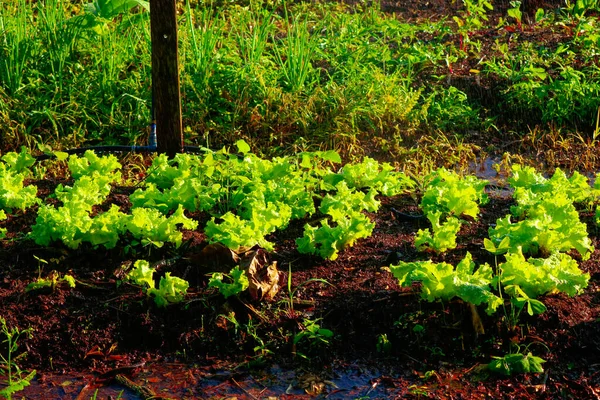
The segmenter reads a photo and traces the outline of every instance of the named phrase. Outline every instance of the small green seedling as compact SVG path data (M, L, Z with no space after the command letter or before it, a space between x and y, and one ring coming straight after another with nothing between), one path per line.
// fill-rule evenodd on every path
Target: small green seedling
M170 304L177 303L183 301L189 287L189 283L183 279L171 276L169 271L160 280L158 290L155 286L153 276L155 269L151 268L148 262L144 260L137 260L134 264L134 269L127 275L127 279L133 281L135 284L143 286L145 292L148 297L153 297L155 302L158 307L165 307Z
M209 281L208 286L209 288L216 287L225 298L232 296L236 296L247 289L249 285L249 280L244 270L240 270L238 265L231 270L228 276L232 282L230 283L223 282L224 278L227 275L220 273L213 273Z
M387 334L382 334L378 336L376 347L377 351L381 353L388 353L390 352L392 348L392 344L389 340L387 336Z
M322 345L327 345L334 334L331 330L322 328L318 323L319 319L312 321L306 318L303 322L304 329L294 335L293 344L296 345L302 341L308 341L311 347ZM299 352L295 353L303 358L307 358L307 356Z
M25 292L49 288L53 291L59 286L65 282L70 288L75 288L76 284L75 278L71 275L65 274L62 278L57 271L52 271L47 278L39 278L34 282L31 283L25 288Z
M8 328L5 318L0 317L0 333L6 338L1 342L6 344L7 354L0 354L0 374L8 379L4 382L7 386L0 390L0 398L12 399L13 394L22 390L26 387L30 385L31 380L35 377L36 371L34 370L25 376L19 367L14 361L22 355L15 355L18 348L18 341L23 334L31 338L32 334L32 328L21 330L17 327Z
M495 359L487 365L487 369L495 373L509 376L520 373L539 373L544 372L542 365L545 361L541 358L534 355L530 352L525 355L521 353L509 354L502 357L494 357Z

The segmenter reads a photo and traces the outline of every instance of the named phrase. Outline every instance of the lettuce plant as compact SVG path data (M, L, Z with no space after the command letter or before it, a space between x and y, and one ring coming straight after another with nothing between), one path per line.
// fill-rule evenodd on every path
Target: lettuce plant
M337 258L339 252L345 248L353 246L356 240L370 236L375 226L362 212L364 210L376 212L381 204L375 199L376 191L371 189L367 194L353 189L349 189L345 182L341 181L336 186L337 192L333 195L326 195L319 209L322 213L329 215L334 224L332 227L327 220L322 220L320 228L305 224L303 237L296 240L299 252L318 255L324 258L333 260Z
M480 265L478 269L474 272L475 266L471 254L467 253L466 257L455 268L446 262L435 263L431 261L401 262L397 265L391 265L390 269L393 275L398 279L401 286L411 286L413 282L422 282L421 297L426 300L432 302L438 300L446 301L456 297L475 305L487 303L486 313L491 314L503 303L501 298L492 293L491 289L493 274L492 268L487 264Z
M72 177L76 180L84 176L110 176L113 181L120 179L120 172L115 171L121 169L121 165L115 156L111 155L105 156L98 156L91 150L87 150L82 157L75 155L71 155L68 160L68 164Z
M359 212L353 211L338 219L335 226L330 226L327 220L321 220L321 227L314 227L308 224L305 225L303 237L296 240L299 253L318 255L323 258L333 260L337 259L339 252L345 248L353 246L357 239L370 237L375 226L366 216Z
M432 250L439 253L455 248L457 244L456 241L457 235L462 225L459 219L454 217L449 217L444 223L440 223L442 212L431 212L426 216L432 225L432 232L428 229L419 229L415 238L414 244L418 251Z
M153 277L155 271L146 260L138 260L134 263L134 267L127 276L127 279L142 287L148 297L152 297L158 307L165 307L170 304L178 303L184 300L186 294L189 287L189 283L181 278L171 276L169 271L160 280L158 289L155 285Z
M20 174L22 173L27 174L30 168L35 162L35 158L31 156L28 150L24 146L19 153L13 152L9 152L2 156L1 159L7 168L14 173Z
M586 226L580 219L574 203L589 201L593 196L595 190L590 187L585 177L576 173L567 179L565 174L558 169L550 180L543 177L530 167L523 167L516 165L513 169L513 175L508 181L516 188L513 196L517 202L516 206L511 207L511 212L518 220L513 222L510 215L497 220L496 226L489 229L489 235L493 245L497 247L501 242L505 243L504 250L516 254L518 247L525 253L535 255L539 254L548 255L557 251L566 252L572 249L576 249L584 259L588 259L594 249L588 235Z
M6 228L0 228L0 239L2 239L6 236L7 230ZM7 217L4 211L0 209L0 221L5 220Z
M547 293L563 292L571 296L580 295L588 285L590 275L580 270L577 262L567 254L561 253L554 253L547 258L530 258L526 260L520 249L515 253L506 254L506 261L498 266L501 272L499 279L504 286L517 285L529 298L536 298Z
M419 251L430 250L440 253L456 247L456 237L460 229L462 216L469 216L477 220L479 212L479 205L487 203L488 198L484 190L487 181L471 176L462 177L454 172L441 168L428 175L425 179L426 189L423 195L420 205L432 225L432 232L428 229L418 231L415 241L415 245Z
M24 186L24 180L30 173L28 168L33 164L34 160L27 151L23 150L20 153L10 152L6 154L1 158L0 167L0 210L4 210L9 211L13 209L23 210L39 202L37 198L37 187L32 185Z
M190 219L184 215L183 207L179 206L177 210L170 216L166 217L156 210L144 208L134 208L129 216L124 216L124 226L135 238L141 240L142 244L147 244L151 242L161 247L166 242L174 243L177 248L181 245L183 237L182 233L178 229L178 225L182 225L185 229L197 229L198 222Z
M273 244L265 239L265 236L273 232L277 229L282 229L286 227L290 220L292 215L292 211L290 207L283 203L279 202L260 205L260 202L256 202L250 209L250 214L248 220L229 212L220 217L223 221L217 224L214 218L208 222L205 228L205 233L211 243L219 242L234 250L241 248L247 248L259 245L268 250L273 250Z
M402 193L408 189L414 187L414 182L403 173L394 171L394 168L388 163L381 163L369 157L365 157L360 163L350 164L345 165L339 174L350 188L365 189L374 189L381 194L385 196L394 196Z
M228 277L231 283L224 282L225 275L221 273L213 273L211 278L209 279L208 288L217 288L222 295L226 298L232 296L236 296L247 289L249 286L249 280L244 270L240 270L239 266L235 266L229 273Z

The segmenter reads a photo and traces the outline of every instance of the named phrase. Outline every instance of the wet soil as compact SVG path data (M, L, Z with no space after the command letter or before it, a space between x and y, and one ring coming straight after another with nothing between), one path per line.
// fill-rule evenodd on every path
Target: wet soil
M341 252L334 262L299 254L294 243L307 221L298 221L269 238L277 244L268 258L279 266L281 291L270 301L252 299L248 293L227 300L207 285L210 271L230 268L203 251L207 244L201 231L185 231L185 244L178 249L166 246L160 249L119 247L110 251L83 246L74 252L58 245L42 248L23 238L35 220L35 209L12 217L3 223L9 232L0 249L0 311L10 327L33 328L33 337L20 339L20 351L27 355L18 361L22 369L38 371L34 384L19 394L25 398L160 398L420 398L597 398L600 393L600 250L580 266L591 275L590 285L581 296L551 295L542 298L549 311L537 317L522 316L512 329L503 311L490 316L479 310L485 332L475 333L470 308L459 300L443 304L419 301L419 287L400 288L387 267L395 262L428 259L456 264L469 251L477 264L496 262L483 248L483 239L496 220L510 212L511 194L496 184L487 188L492 201L482 207L481 219L467 223L459 234L458 247L438 256L415 252L414 239L417 230L428 226L411 195L383 198L381 210L368 216L377 224L372 236ZM187 279L191 286L184 302L159 309L138 287L123 281L123 270L138 258L158 264L155 279L167 272ZM488 373L485 364L518 348L547 360L544 373L503 377ZM76 280L75 289L59 283L56 287L26 292L26 285L53 272L72 275ZM306 329L306 318L333 332L328 344L315 339L293 343L293 335ZM128 188L115 188L107 203L116 203L126 209ZM591 211L580 211L597 249L598 235ZM59 181L36 181L42 196L52 192ZM208 216L192 215L203 224ZM286 286L290 277L292 298Z

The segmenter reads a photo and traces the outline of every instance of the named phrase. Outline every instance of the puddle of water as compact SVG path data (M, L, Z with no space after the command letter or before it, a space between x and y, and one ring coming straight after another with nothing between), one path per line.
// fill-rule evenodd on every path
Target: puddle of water
M183 364L153 363L139 369L127 377L136 384L152 390L160 398L169 399L227 398L248 399L308 399L318 397L330 399L364 398L375 399L391 398L397 390L385 383L391 378L383 378L381 373L373 369L367 369L356 366L348 366L314 374L299 370L286 369L276 365L264 369L240 371L233 369L215 369L211 367L200 367ZM136 400L144 398L130 388L122 385L114 380L106 381L97 380L93 375L45 374L37 376L29 387L18 393L14 398L35 399L116 399Z
M45 399L74 399L79 400L102 399L142 399L133 390L117 385L112 385L108 386L98 382L94 382L95 377L91 375L59 374L51 374L46 373L37 375L28 387L14 395L13 398L20 399L30 399L34 400Z
M495 158L486 157L485 159L470 163L470 172L479 178L489 180L494 183L504 178L503 176L500 176L494 166L500 162L500 160Z

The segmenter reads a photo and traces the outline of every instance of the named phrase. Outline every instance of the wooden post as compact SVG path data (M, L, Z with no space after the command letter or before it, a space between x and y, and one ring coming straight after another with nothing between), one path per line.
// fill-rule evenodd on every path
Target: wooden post
M151 37L152 45L152 76L154 111L156 120L158 149L158 153L165 153L170 158L183 151L183 136L181 110L178 52L178 42L176 0L150 0Z

